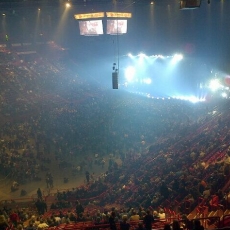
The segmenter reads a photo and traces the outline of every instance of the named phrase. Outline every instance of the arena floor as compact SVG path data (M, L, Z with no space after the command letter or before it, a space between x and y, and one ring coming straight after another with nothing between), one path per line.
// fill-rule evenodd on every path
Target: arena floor
M85 180L85 171L87 170L91 173L95 173L95 178L108 169L108 160L106 160L106 164L103 169L101 166L94 164L92 168L86 168L81 174L80 172L75 176L72 175L71 168L59 169L56 162L52 158L52 162L49 166L50 171L54 179L53 189L48 189L46 183L45 179L46 175L46 172L41 172L40 175L43 179L40 181L34 181L21 185L19 185L19 189L17 191L11 192L12 179L4 178L0 175L0 201L7 200L23 199L32 198L36 198L37 196L36 192L39 187L42 191L45 196L49 193L55 193L59 190L70 189L75 188L82 185L86 183ZM21 197L21 191L22 189L26 191L26 195ZM64 183L64 177L70 178L69 179L68 183ZM77 159L73 160L77 162Z

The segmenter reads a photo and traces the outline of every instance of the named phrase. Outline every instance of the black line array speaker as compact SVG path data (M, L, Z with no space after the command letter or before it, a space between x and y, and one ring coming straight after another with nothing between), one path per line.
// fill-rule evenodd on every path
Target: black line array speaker
M118 89L118 72L113 72L112 75L112 88L114 89Z

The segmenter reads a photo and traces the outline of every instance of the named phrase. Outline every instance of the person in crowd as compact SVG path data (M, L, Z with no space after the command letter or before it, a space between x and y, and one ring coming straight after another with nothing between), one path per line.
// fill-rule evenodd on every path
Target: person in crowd
M135 210L133 210L131 216L130 217L130 221L139 221L140 220L140 216L137 214Z
M164 229L162 230L172 230L170 225L169 224L165 224L164 227Z
M165 221L166 219L166 215L163 209L161 207L158 214L159 218L160 221Z
M160 188L160 192L162 196L166 199L169 197L170 192L168 187L164 181L162 181Z
M11 187L11 192L13 192L19 189L19 183L15 181L13 181Z
M23 230L24 229L22 224L18 224L17 229L18 230Z
M173 220L172 226L172 230L183 230L180 226L180 224L178 220Z
M84 213L84 209L82 205L79 201L76 201L76 208L75 208L77 216L80 216L80 214Z
M4 215L0 215L0 230L5 230L9 228L9 225Z
M86 221L86 219L83 214L82 212L77 218L77 222L82 222Z
M39 198L41 201L42 197L42 192L40 188L38 188L37 193L38 200Z
M12 223L16 228L20 220L19 217L18 213L14 210L12 210L10 215L9 218Z
M153 212L153 216L154 220L159 220L159 215L157 211L155 209Z
M201 224L200 220L196 220L198 219L194 220L194 225L193 230L204 230L204 228Z
M112 211L109 218L109 222L110 230L117 230L116 221L115 217L116 219L116 215L115 211Z
M146 230L144 227L143 223L141 222L137 224L139 225L138 226L135 230Z
M146 215L144 217L143 221L144 225L147 230L151 230L152 228L152 223L154 222L154 218L150 211L151 210L147 210Z
M181 219L182 227L185 229L192 229L193 225L193 222L192 221L188 219L187 215L183 214L185 215L182 215Z
M100 210L97 210L97 212L95 216L94 217L94 221L96 224L100 224L102 221L102 216Z
M77 217L72 211L69 216L70 221L73 222L77 222L78 215ZM81 212L79 215L79 219L82 214Z
M127 215L123 215L122 217L122 221L120 223L120 230L129 230L130 228L130 224L126 221L128 221L128 216Z
M203 192L203 197L204 199L208 199L210 197L211 193L211 189L208 185Z
M36 228L33 223L33 221L30 221L29 224L25 229L28 230L36 230Z
M210 199L209 204L210 210L217 210L219 203L219 197L217 192L211 197L211 201Z
M38 227L37 225L38 230L40 230L46 229L50 226L42 219L38 225Z
M87 183L89 183L90 179L90 174L87 170L85 173Z

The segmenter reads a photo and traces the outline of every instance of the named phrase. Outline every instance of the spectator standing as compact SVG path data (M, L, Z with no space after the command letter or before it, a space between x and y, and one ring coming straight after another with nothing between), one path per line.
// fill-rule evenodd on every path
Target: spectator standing
M76 209L77 217L81 216L79 215L82 214L84 211L84 209L82 205L78 200L76 203Z
M196 220L195 219L194 224L193 230L204 230L204 228L201 224L200 220Z
M38 199L42 199L42 193L40 187L39 189L38 187L37 194Z
M85 174L87 183L89 183L90 178L90 174L87 170Z
M151 214L150 210L147 210L146 214L143 220L143 222L145 226L145 227L147 230L151 230L152 228L152 224L154 221L153 215Z
M9 217L11 222L13 223L14 227L17 227L19 221L19 217L16 211L13 210L10 215Z
M180 223L176 220L174 220L172 224L172 230L184 230L180 227Z
M113 211L112 211L110 216L109 219L110 230L117 230L115 219L116 215L117 214Z
M122 217L122 221L120 223L120 230L129 230L130 229L130 225L127 221L128 219L127 215L123 215Z

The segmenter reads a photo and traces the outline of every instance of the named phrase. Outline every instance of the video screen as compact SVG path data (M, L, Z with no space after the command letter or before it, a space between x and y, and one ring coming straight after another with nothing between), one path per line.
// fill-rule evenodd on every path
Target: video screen
M90 20L88 21L79 21L79 23L80 35L89 36L94 36L103 34L103 29L102 20Z
M107 20L107 34L114 35L119 34L123 34L127 33L127 20Z

